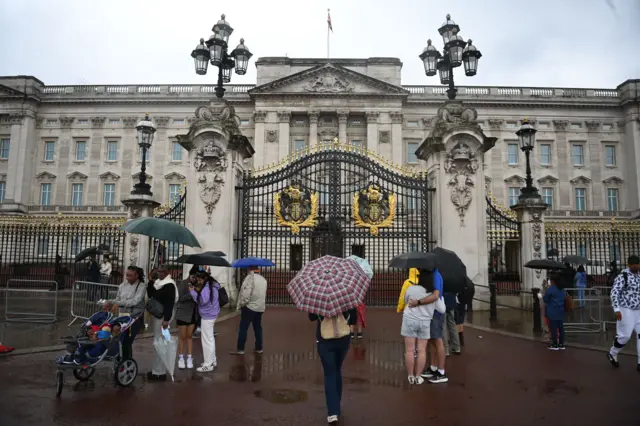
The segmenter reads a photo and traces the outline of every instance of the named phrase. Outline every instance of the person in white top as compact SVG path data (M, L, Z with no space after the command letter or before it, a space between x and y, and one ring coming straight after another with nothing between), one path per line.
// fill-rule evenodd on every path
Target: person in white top
M262 316L265 310L267 285L266 279L259 274L259 269L254 267L249 272L242 284L239 294L237 306L237 310L241 310L241 317L238 334L237 346L236 351L232 351L231 354L236 355L243 355L249 326L253 325L255 340L255 353L259 354L263 353Z
M103 258L103 261L100 267L101 282L104 284L108 284L111 277L112 269L112 265L110 262L109 256L105 255Z
M435 311L445 314L446 308L443 298L437 298L435 302L424 304L420 304L411 308L407 302L410 300L421 300L427 297L431 294L424 286L417 284L408 288L404 296L406 305L403 312L403 319L401 329L401 334L404 338L405 344L405 360L408 376L408 380L410 384L421 384L425 381L420 375L425 367L427 359L427 355L426 351L427 343L430 338L431 321ZM416 346L417 348L417 363L415 359Z

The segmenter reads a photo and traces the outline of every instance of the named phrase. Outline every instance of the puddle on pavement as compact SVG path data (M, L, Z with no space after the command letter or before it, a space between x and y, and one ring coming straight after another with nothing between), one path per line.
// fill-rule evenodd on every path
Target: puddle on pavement
M254 394L256 397L261 398L269 402L283 404L287 404L307 401L308 397L308 393L304 391L292 389L266 389L254 391Z
M543 393L548 394L569 394L576 395L580 394L580 390L577 386L569 384L565 381L560 379L546 379L543 389Z

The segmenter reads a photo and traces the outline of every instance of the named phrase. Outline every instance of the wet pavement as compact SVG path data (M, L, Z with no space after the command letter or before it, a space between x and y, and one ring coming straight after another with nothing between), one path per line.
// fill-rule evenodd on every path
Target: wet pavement
M403 349L399 335L401 316L390 310L370 308L365 338L351 349L344 366L343 425L410 425L428 422L433 425L575 425L638 424L640 417L636 404L640 381L640 374L635 369L635 357L621 356L622 368L613 370L601 352L569 348L563 352L550 352L542 343L469 329L465 333L466 346L463 355L448 357L447 371L451 381L447 384L408 387L402 361ZM315 349L314 326L303 314L289 308L270 307L264 317L265 354L240 357L227 354L234 349L238 316L217 325L218 368L214 373L198 374L192 371L178 371L175 383L147 383L141 374L130 388L123 389L116 386L109 368L97 371L89 382L78 382L68 373L61 398L54 397L55 353L0 357L0 409L2 425L184 425L191 424L240 425L323 425L326 420L322 372ZM138 341L134 350L142 374L149 370L153 353L150 338ZM196 339L194 352L199 361L200 343ZM246 349L252 348L251 332Z

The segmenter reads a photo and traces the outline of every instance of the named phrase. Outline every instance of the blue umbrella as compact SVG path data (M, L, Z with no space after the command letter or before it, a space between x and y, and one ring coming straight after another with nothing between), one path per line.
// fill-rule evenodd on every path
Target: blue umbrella
M268 259L255 257L248 257L233 261L232 267L237 268L261 267L271 267L276 266L275 263Z
M371 266L367 260L357 256L353 255L350 256L346 259L351 259L355 261L363 270L369 278L370 279L372 279L374 274Z

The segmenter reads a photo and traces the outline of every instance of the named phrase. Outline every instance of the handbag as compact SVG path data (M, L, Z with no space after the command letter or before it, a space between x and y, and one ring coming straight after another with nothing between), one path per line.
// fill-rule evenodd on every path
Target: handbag
M569 312L574 309L574 302L572 297L568 294L566 294L564 300L564 310L565 312Z
M326 340L338 339L350 335L350 328L347 321L341 313L335 317L325 318L321 321L320 332L321 330L321 337Z
M145 309L154 317L158 319L162 319L164 316L164 306L157 300L153 298L149 298L145 306Z

